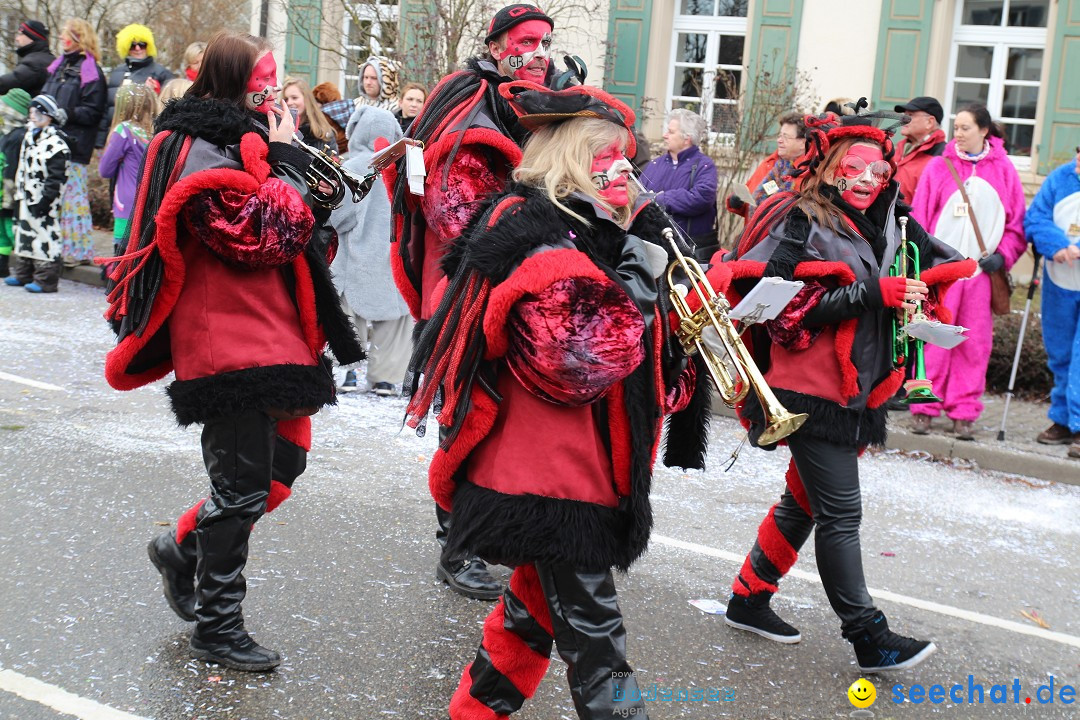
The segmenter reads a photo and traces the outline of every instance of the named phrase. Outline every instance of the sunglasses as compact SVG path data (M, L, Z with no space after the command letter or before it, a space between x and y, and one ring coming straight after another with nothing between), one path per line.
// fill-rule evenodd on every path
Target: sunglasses
M149 43L140 41L136 41L131 43L130 50L138 49L147 49Z
M843 176L850 179L856 179L861 177L867 168L867 164L863 159L856 156L846 156L840 161L839 170ZM885 184L888 180L891 174L891 169L888 163L883 160L879 160L870 163L870 169L873 179L880 184Z

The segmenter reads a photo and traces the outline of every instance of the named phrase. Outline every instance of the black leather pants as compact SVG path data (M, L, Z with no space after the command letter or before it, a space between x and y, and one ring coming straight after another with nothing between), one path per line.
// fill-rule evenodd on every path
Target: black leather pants
M777 527L797 551L808 536L811 528L815 529L815 550L819 574L833 610L841 620L845 632L864 625L877 611L867 590L863 569L859 531L862 513L858 468L858 449L796 433L788 438L788 443L807 495L813 518L809 518L787 490L774 513ZM768 561L754 565L762 579L775 584L779 577L770 577ZM753 563L761 548L756 546L750 557Z
M248 542L252 526L264 513L271 483L277 423L261 411L248 411L235 416L205 423L202 435L203 456L211 484L211 493L198 513L195 531L197 550L196 628L194 634L202 643L233 642L246 635L240 605L246 593L246 583L242 573L248 556Z

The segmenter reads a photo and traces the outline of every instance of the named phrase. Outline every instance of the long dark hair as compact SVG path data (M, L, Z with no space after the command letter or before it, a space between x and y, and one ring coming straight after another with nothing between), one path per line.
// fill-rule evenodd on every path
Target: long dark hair
M1001 139L1006 153L1009 151L1009 142L1000 123L994 121L985 105L976 103L968 105L960 109L957 113L964 112L971 114L977 126L981 129L989 129L988 135Z
M221 31L212 38L206 48L200 71L194 83L184 96L198 98L211 98L233 102L242 107L248 79L259 56L272 49L271 43L264 38L244 33L236 33Z
M826 179L827 175L836 173L843 158L851 147L857 144L881 145L871 139L860 137L846 137L838 140L832 144L819 165L804 177L796 206L805 212L807 216L821 225L833 230L843 225L843 213L831 200L823 187L830 184Z

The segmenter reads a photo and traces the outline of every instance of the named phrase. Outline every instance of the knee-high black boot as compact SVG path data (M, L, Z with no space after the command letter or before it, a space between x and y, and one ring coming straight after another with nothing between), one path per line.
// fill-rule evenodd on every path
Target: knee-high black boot
M160 534L148 544L148 552L150 560L162 576L164 597L174 613L184 621L191 622L195 620L195 597L194 578L196 573L197 555L196 539L194 533L187 533L182 541L177 542L175 531Z
M207 422L203 431L203 453L212 488L211 494L198 512L195 534L197 546L196 626L190 641L192 657L244 671L265 671L280 665L281 655L257 644L246 632L241 607L246 591L246 582L242 573L247 561L249 539L252 525L265 511L271 481L273 452L276 433L275 422L262 412L250 411L233 417Z

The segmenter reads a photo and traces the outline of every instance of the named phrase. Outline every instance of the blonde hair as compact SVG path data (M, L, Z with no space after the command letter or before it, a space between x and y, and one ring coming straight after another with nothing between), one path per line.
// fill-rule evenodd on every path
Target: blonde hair
M285 90L291 86L297 86L304 100L304 111L299 115L298 126L306 122L309 126L311 135L323 140L328 141L336 136L334 131L326 117L320 110L320 105L315 99L313 94L306 81L301 78L287 77L282 85L281 96L283 101Z
M86 54L92 56L98 61L101 56L100 43L97 35L91 24L85 20L77 18L70 18L64 22L63 31L67 33L71 39L74 47Z
M629 141L629 133L625 128L606 120L591 118L575 118L555 124L547 125L534 132L526 144L521 162L513 174L515 180L529 186L545 190L549 199L562 211L588 225L588 220L570 209L560 201L576 192L589 196L608 212L618 224L625 225L630 218L637 191L632 184L627 187L631 202L627 206L613 207L601 197L591 178L590 166L593 157L617 140L625 150Z
M167 101L182 97L194 83L185 77L177 77L165 83L161 91L159 98L159 102L163 106Z
M193 65L200 55L204 54L206 47L206 43L201 41L197 41L188 45L183 54L183 58L182 71Z
M118 88L115 100L114 112L110 129L114 131L121 122L127 122L142 129L149 135L153 134L153 123L158 111L158 99L153 90L141 83L128 83ZM107 143L112 139L111 131Z

